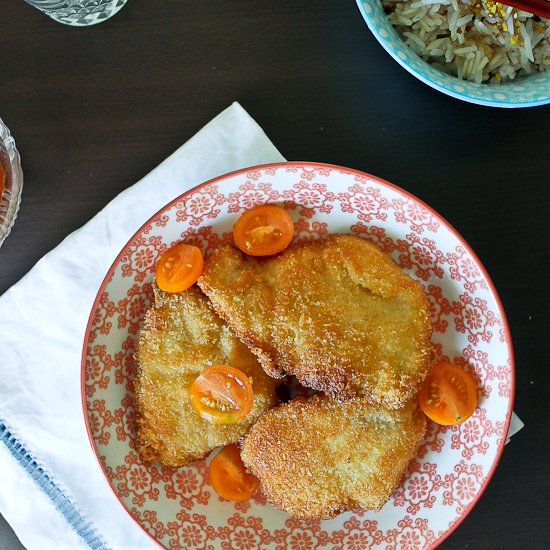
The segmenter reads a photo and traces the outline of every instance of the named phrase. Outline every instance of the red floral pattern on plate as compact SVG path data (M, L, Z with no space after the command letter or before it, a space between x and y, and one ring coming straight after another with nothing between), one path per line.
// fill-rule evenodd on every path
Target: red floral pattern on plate
M384 533L378 527L378 522L371 520L360 521L357 517L352 517L344 522L342 530L333 533L332 540L334 550L368 550L373 547L381 545L384 539Z
M238 213L266 203L273 203L281 198L280 193L273 190L272 185L265 183L257 183L252 181L248 181L239 187L239 191L228 194L228 213ZM254 175L260 177L258 173L256 172L251 174L251 179L254 179Z
M287 209L299 208L299 214L307 218L311 218L317 212L330 214L335 197L334 193L328 191L326 184L313 182L314 174L309 174L309 181L301 181L294 185L292 189L288 190L283 193L284 205Z
M384 228L373 225L374 226L368 226L361 222L360 222L351 226L350 231L353 234L362 238L372 241L388 254L391 254L396 249L396 245L391 237L386 234L386 230Z
M175 516L176 521L168 522L165 530L165 534L170 537L169 542L169 548L177 549L186 548L215 548L211 545L207 545L205 542L211 538L212 528L209 527L205 515L193 514L192 515L181 509Z
M153 292L150 284L143 285L135 284L127 291L127 296L119 300L117 306L118 316L117 325L119 329L123 328L127 330L129 334L134 335L139 331L144 314L153 301Z
M472 296L470 293L466 292L459 297L459 300L452 303L452 310L455 315L455 326L457 331L463 333L468 333L468 341L477 346L480 339L488 343L492 340L493 333L488 329L498 323L499 321L495 314L488 308L487 300Z
M244 513L248 512L251 508L252 504L255 504L263 506L267 505L267 501L265 497L261 492L257 492L253 497L245 501L235 503L235 509L239 511Z
M150 534L160 542L166 534L166 529L164 523L158 519L157 513L155 510L141 509L134 506L131 510L132 514L140 524L145 526Z
M220 528L220 532L222 541L221 547L225 550L231 550L235 549L242 550L253 550L260 548L269 543L270 539L270 531L264 528L262 518L249 516L245 519L241 514L235 514L227 520L228 526Z
M413 273L419 279L425 281L434 276L440 279L443 277L444 271L441 266L444 261L444 255L438 250L434 240L419 236L413 233L406 236L406 240L397 240L397 248L400 252L399 257L399 265Z
M448 300L444 297L443 290L440 286L430 284L424 289L430 303L430 310L432 326L434 332L445 333L449 325L449 321L445 318L451 313L451 306Z
M499 380L498 387L498 392L499 396L508 399L512 399L512 380L509 374L512 369L511 359L509 356L506 361L506 365L500 365L496 367L497 371L494 377Z
M169 473L164 486L167 498L172 499L177 499L181 507L187 510L191 510L198 503L203 505L207 505L212 495L212 491L203 483L206 478L206 467L204 461L200 461L190 465L184 469L167 469Z
M177 202L175 206L176 210L176 222L186 222L193 226L197 226L206 219L215 219L221 211L219 207L225 202L225 196L219 192L216 185L210 185L188 195L185 200Z
M486 454L490 446L488 439L494 435L503 436L503 423L499 422L493 422L487 418L485 409L478 406L473 415L458 426L453 426L454 433L451 439L451 448L460 450L463 457L469 460L473 457L474 453Z
M421 463L415 460L409 466L407 473L401 483L400 487L394 494L393 502L394 506L403 506L407 505L406 511L411 514L415 514L419 511L421 507L428 508L432 508L436 500L435 492L442 486L442 481L441 477L437 472L437 465L427 462Z
M116 484L118 490L121 496L131 497L131 503L138 506L142 506L148 501L157 501L159 497L160 492L154 483L151 474L151 469L141 462L138 456L134 451L125 456L125 463L116 467L113 476L113 480Z
M231 243L232 241L232 233L228 232L221 234L214 233L211 226L204 226L197 229L188 229L181 234L180 240L198 247L206 258L214 249L224 244Z
M301 218L294 223L294 242L304 242L328 236L327 223L317 222L311 222L305 219Z
M440 224L429 211L426 207L417 202L412 201L407 198L399 198L393 200L391 204L394 216L397 222L409 225L412 230L418 234L423 233L426 229L434 233L438 231Z
M88 355L89 359L86 364L85 374L86 396L90 399L95 393L97 389L107 389L111 378L109 374L114 364L111 356L107 354L107 349L106 345L98 345L88 349Z
M120 258L121 268L121 273L123 277L133 277L136 282L142 282L149 274L154 273L156 264L159 258L168 248L166 244L162 242L162 236L153 236L146 238L140 235L126 250Z
M459 514L465 509L476 496L483 479L483 469L481 465L477 464L470 464L462 459L454 468L454 473L446 475L444 479L444 486L448 489L444 492L443 499L443 504L450 506L456 506L456 513Z
M449 272L451 279L464 282L464 288L473 293L478 287L484 290L488 290L488 286L479 268L474 260L462 246L457 246L454 252L447 254L446 260L449 265Z
M428 420L426 433L422 442L417 452L417 458L423 459L430 453L441 453L445 443L443 436L449 429L449 427L440 425Z
M272 165L238 173L197 189L178 200L147 223L139 235L125 247L102 286L91 317L83 366L83 387L88 427L101 465L114 490L138 523L166 548L239 548L314 549L329 548L358 550L363 548L418 549L432 545L454 527L477 496L493 467L506 434L506 420L513 387L513 370L508 335L497 301L480 265L456 235L424 205L374 178L336 167L305 164ZM372 240L423 285L429 298L434 329L434 346L437 357L453 360L472 372L478 381L480 406L473 417L460 426L445 427L429 422L424 440L396 492L380 513L354 510L328 522L297 520L273 509L261 494L244 503L228 503L210 489L205 462L198 462L181 469L165 468L141 462L135 450L133 387L135 340L151 298L151 284L157 259L170 246L182 240L199 246L206 255L219 245L231 241L231 228L240 211L265 202L284 203L294 218L296 241L320 238L332 232L347 232Z
M112 321L110 320L114 315L116 307L114 302L109 299L109 293L104 291L99 302L97 308L94 313L94 317L93 322L94 330L90 332L89 339L89 343L93 343L95 340L98 334L108 335L112 328Z
M105 400L94 399L88 406L88 410L90 425L93 438L101 445L108 445L111 435L108 429L113 424L113 417L110 410L107 409Z
M387 219L387 213L383 211L390 209L389 202L382 194L380 189L364 185L357 183L350 187L347 192L338 193L338 197L342 212L355 214L358 219L365 222L369 222L374 219L383 221Z
M422 550L430 545L435 539L435 534L428 526L428 519L420 518L413 519L408 515L398 522L398 528L389 531L386 537L386 541L390 543L386 548L389 550Z
M273 542L277 543L276 550L283 550L287 549L298 550L308 550L325 545L331 541L331 538L326 530L322 529L320 520L298 520L294 518L290 518L285 521L285 527L279 530L275 530L272 538Z
M114 410L114 415L113 419L116 426L116 437L118 441L127 441L131 449L135 449L135 445L134 398L133 392L131 393L126 393L121 402L121 407Z
M124 341L121 346L121 351L115 354L114 359L115 372L114 372L116 384L124 384L125 389L129 392L133 392L133 381L135 374L135 359L134 355L135 349L135 340L130 334Z

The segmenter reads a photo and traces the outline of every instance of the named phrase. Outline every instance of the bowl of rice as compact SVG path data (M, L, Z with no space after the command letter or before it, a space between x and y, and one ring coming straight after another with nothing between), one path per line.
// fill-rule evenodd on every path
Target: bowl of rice
M357 0L359 8L370 30L385 49L400 65L423 82L440 91L456 98L481 105L501 107L529 107L550 103L550 20L489 0Z

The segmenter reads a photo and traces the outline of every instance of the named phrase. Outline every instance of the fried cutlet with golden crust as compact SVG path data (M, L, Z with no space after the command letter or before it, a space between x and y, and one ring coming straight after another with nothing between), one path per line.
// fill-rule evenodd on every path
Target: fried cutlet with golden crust
M410 460L415 456L417 448L425 433L426 417L419 409L414 398L401 408L392 410L379 405L372 405L362 397L339 403L319 393L309 398L300 397L269 410L258 419L242 443L241 454L244 464L260 480L262 492L270 503L294 517L306 519L315 518L328 519L344 511L360 508L378 511L395 490Z
M179 293L165 293L154 285L155 303L146 313L143 326L139 334L136 356L137 362L137 374L134 382L136 401L136 438L138 451L143 460L171 466L182 466L195 460L205 458L214 447L234 442L244 435L260 414L277 402L275 387L278 382L267 376L254 356L231 332L225 324L212 310L206 297L195 287ZM254 404L251 412L245 420L233 425L214 425L199 417L189 402L189 388L206 365L227 364L239 369L252 378L254 394Z
M216 249L208 259L198 285L207 295L218 313L257 356L267 373L276 378L291 373L305 386L326 392L330 397L341 400L364 395L372 403L382 403L391 408L399 407L415 393L429 371L432 359L430 309L428 300L419 284L402 271L386 254L370 241L351 235L332 235L325 239L290 246L279 255L267 258L257 258L246 255L229 245Z

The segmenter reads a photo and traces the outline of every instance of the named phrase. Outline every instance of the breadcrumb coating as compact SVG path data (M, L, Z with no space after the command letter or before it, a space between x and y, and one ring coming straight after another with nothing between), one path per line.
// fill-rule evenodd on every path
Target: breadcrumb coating
M369 403L363 397L339 403L319 393L309 398L300 397L271 409L262 415L250 430L242 445L241 456L248 469L259 478L262 492L270 503L294 517L305 519L328 519L344 511L356 509L379 510L395 490L409 462L415 455L426 428L426 417L417 407L415 398L399 409L393 410Z
M137 362L137 373L134 383L136 402L136 443L140 455L143 460L170 466L183 466L195 460L205 458L214 447L235 442L244 435L261 413L278 402L275 391L278 382L265 374L255 357L214 312L210 306L206 297L195 286L179 293L165 293L154 285L155 303L146 313L143 326L139 334L136 356ZM251 412L245 420L233 425L216 425L200 418L192 408L189 399L190 386L204 368L213 364L227 364L239 369L252 378L254 394L254 404Z
M420 284L412 279L372 242L353 235L332 235L327 238L290 246L281 254L266 258L250 257L229 245L216 249L207 260L198 284L210 299L215 310L259 359L262 366L269 375L277 377L293 374L304 386L322 391L338 401L362 396L372 403L381 403L391 408L401 407L416 392L429 371L432 361L430 306Z

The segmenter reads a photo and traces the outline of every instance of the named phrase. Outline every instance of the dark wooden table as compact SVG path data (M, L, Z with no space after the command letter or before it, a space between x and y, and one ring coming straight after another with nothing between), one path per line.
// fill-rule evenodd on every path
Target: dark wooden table
M331 162L374 173L416 194L447 218L472 246L488 270L500 294L510 323L516 354L517 384L515 410L527 425L506 448L492 482L472 512L441 547L448 548L550 548L550 424L545 414L550 384L547 349L541 345L549 338L549 185L550 107L514 110L479 107L447 97L416 80L390 59L367 29L353 0L278 0L272 3L249 0L169 1L131 0L116 17L97 27L74 29L55 23L20 0L3 1L0 22L0 114L16 138L25 171L24 195L18 222L0 251L0 295L29 270L35 262L129 185L133 184L235 99L259 122L287 159ZM0 523L1 548L18 548L6 526Z

